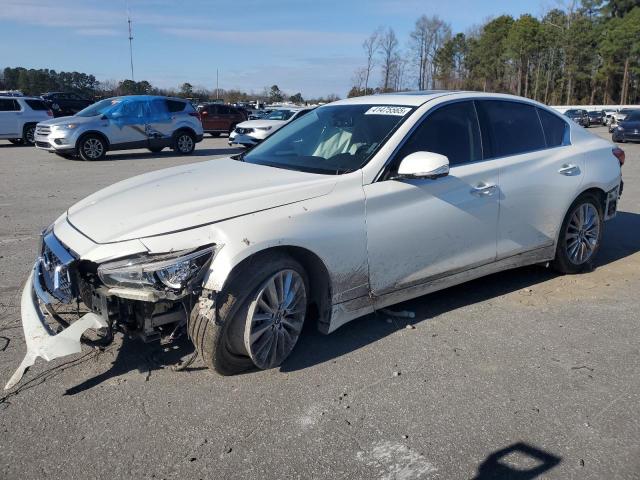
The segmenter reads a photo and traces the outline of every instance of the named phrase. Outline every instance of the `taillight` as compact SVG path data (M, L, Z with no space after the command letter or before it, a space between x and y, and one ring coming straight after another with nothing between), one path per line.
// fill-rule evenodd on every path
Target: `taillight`
M53 117L53 113L52 110L47 110L47 114L49 117Z
M613 155L617 158L620 164L620 166L624 165L625 161L625 154L624 150L618 147L616 147L612 149L612 151Z

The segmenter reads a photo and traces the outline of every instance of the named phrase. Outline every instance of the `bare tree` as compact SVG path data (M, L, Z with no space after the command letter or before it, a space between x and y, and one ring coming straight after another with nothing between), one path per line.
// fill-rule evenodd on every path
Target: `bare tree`
M435 56L444 43L451 35L451 27L437 16L428 17L423 14L416 22L414 30L410 33L410 48L413 54L416 70L418 82L418 89L423 90L434 86L435 64Z
M379 44L380 46L381 64L382 68L383 82L382 87L384 91L388 91L391 86L391 81L393 73L398 57L398 41L395 33L393 29L389 28L380 38Z
M366 66L364 69L365 74L364 79L364 90L366 95L368 89L370 77L376 62L376 57L380 46L379 41L383 27L379 27L363 42L362 46L365 52L366 60Z

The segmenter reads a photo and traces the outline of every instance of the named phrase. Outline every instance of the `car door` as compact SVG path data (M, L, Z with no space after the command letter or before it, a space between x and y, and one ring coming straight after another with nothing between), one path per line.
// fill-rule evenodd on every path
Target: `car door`
M17 101L14 99L8 98L0 99L0 137L9 138L18 138L23 135L20 131L19 112L20 108Z
M144 100L135 98L125 98L116 108L109 113L108 118L109 125L108 130L108 135L111 149L123 149L144 148L148 146L148 137L146 125L147 118Z
M528 251L553 246L559 226L583 179L584 161L580 156L576 156L569 144L570 126L558 115L528 103L502 100L479 100L477 104L482 128L487 131L494 161L500 168L500 184L501 192L497 250L498 258L504 258Z
M172 142L172 138L174 130L174 123L171 110L176 111L180 108L184 108L184 102L162 98L153 98L147 102L147 107L146 130L149 141L150 147L154 148L170 146ZM171 108L169 108L169 102L171 102Z
M413 132L393 159L391 164L380 180L365 186L367 231L371 289L375 296L429 281L473 267L494 261L496 256L496 235L498 216L498 169L492 161L483 161L481 134L473 101L463 101L446 104L430 111ZM448 156L451 170L447 176L435 179L395 179L394 175L402 158L416 151L429 151Z

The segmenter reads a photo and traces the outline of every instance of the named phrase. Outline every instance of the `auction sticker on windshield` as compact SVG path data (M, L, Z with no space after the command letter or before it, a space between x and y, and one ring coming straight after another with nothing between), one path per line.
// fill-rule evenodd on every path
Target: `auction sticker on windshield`
M374 106L365 112L365 115L388 115L403 116L411 110L411 107L388 106Z

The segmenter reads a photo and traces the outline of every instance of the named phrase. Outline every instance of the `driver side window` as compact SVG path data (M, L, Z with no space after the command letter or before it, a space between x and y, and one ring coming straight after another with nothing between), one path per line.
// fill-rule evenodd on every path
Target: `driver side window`
M447 156L451 167L458 165L475 161L482 159L481 136L475 108L472 101L464 101L446 105L437 109L428 115L411 135L398 154L396 164L411 153L422 151L432 152Z

